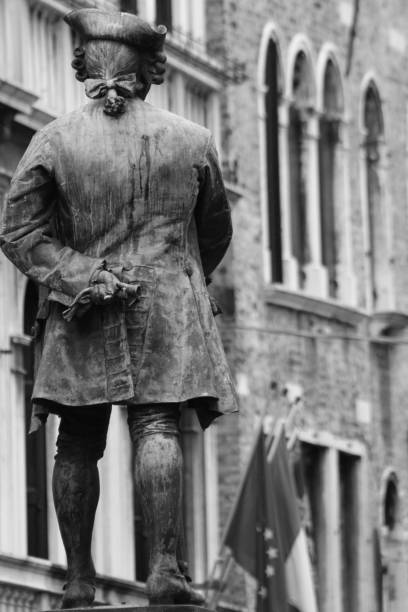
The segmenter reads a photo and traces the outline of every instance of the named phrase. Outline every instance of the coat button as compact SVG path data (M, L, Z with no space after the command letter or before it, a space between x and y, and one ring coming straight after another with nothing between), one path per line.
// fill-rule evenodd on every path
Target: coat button
M189 277L191 277L193 273L193 269L190 263L185 263L184 268L184 273Z

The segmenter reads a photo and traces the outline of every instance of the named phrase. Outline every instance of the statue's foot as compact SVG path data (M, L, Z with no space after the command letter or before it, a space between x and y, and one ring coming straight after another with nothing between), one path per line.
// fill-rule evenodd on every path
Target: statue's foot
M189 604L201 606L206 604L205 598L197 591L191 587L185 577L180 573L168 570L153 571L147 579L146 588L149 600L149 604L153 605L160 604Z
M95 587L88 582L76 579L70 582L64 587L65 591L61 603L61 609L82 608L89 607L93 604L95 597Z

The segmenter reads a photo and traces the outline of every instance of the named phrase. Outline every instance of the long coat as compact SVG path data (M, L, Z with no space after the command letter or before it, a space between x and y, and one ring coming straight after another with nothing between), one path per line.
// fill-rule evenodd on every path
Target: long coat
M220 262L232 237L230 212L212 138L207 129L137 99L128 100L127 111L118 117L105 115L102 102L96 101L51 123L34 136L14 175L4 209L0 239L4 253L25 274L46 289L46 299L40 303L38 343L41 347L33 394L34 404L85 406L105 403L132 404L191 401L204 428L219 414L237 410L236 397L206 288L206 278ZM61 313L88 284L98 268L111 269L121 280L141 285L140 299L133 305L115 300L106 305L93 307L81 318L65 321Z

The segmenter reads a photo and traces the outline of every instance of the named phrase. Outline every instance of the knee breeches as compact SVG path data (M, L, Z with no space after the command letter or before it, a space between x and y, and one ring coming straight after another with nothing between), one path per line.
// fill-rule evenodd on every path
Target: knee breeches
M78 407L61 406L55 411L61 418L57 442L57 456L79 454L97 461L102 457L106 446L107 435L111 411L109 404ZM128 407L128 421L129 431L132 441L136 444L146 436L158 433L171 436L179 436L180 405L172 403L162 404L132 405Z

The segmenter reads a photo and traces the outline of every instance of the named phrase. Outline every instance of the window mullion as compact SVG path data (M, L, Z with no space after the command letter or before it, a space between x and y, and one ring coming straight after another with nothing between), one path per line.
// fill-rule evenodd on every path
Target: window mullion
M307 161L304 166L306 184L307 230L307 241L309 249L309 261L305 267L306 275L305 287L308 292L319 297L327 297L327 272L322 264L321 226L320 203L319 174L319 156L318 152L319 132L319 123L317 115L314 113L306 119L305 152L307 156Z
M282 238L283 282L289 289L296 290L298 287L298 262L293 256L291 231L290 230L292 221L291 217L290 202L290 159L288 134L289 128L289 105L286 103L280 105L278 110L279 116L279 168L281 187Z

